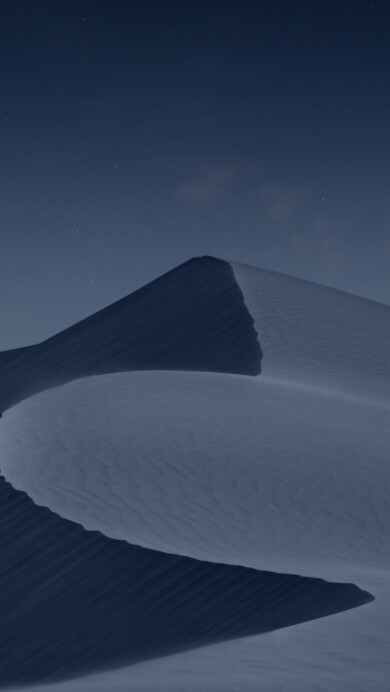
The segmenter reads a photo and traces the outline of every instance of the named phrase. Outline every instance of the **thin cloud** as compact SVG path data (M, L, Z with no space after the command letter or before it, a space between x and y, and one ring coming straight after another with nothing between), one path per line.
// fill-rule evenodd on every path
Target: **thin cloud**
M192 202L208 202L223 196L236 176L235 171L233 167L223 167L221 168L213 168L205 170L202 174L177 189L176 195L179 199Z
M284 221L293 216L306 196L305 190L299 188L277 184L268 184L260 187L258 191L258 196L265 202L265 209L264 214L266 218L275 221Z

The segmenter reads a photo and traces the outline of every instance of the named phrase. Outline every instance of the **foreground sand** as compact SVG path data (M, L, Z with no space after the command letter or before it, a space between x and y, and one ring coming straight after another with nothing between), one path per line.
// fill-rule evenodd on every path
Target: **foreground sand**
M3 482L3 554L7 562L3 575L3 637L0 682L48 690L290 690L387 690L390 682L389 504L390 308L326 288L273 273L205 258L183 265L142 291L36 347L0 355L3 409L0 438L1 470L9 484ZM52 679L60 682L42 687L36 684Z

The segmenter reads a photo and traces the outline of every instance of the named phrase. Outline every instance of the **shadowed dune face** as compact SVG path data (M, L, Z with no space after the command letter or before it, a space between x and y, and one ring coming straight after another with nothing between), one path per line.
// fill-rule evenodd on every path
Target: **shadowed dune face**
M373 597L351 584L333 584L321 580L269 573L241 567L214 564L148 550L106 537L97 532L87 532L81 526L60 518L45 508L35 506L25 493L16 491L0 478L0 550L2 565L0 576L0 686L21 685L65 678L157 657L224 640L268 631L328 615L370 602Z
M245 305L242 294L229 262L206 257L188 261L132 294L36 346L0 353L0 412L31 395L51 387L85 376L113 372L140 370L176 370L218 372L256 375L260 373L261 351L252 319Z
M388 461L389 428L387 410L309 390L302 390L259 378L204 373L142 372L110 374L81 379L31 397L4 414L0 432L1 470L15 488L26 491L35 502L91 530L144 547L199 559L341 581L351 581L364 587L363 574L377 568L390 569L388 543L390 471ZM375 474L370 460L375 460Z
M0 478L0 551L0 683L3 687L65 679L313 620L371 602L373 596L347 580L369 589L388 575L388 373L386 341L390 326L383 308L364 306L365 321L379 343L373 348L368 337L357 342L356 318L362 304L334 291L243 267L207 257L189 261L146 287L37 346L0 353L0 410L8 409L0 425L0 470L15 488ZM264 340L267 366L266 379L241 377L259 374L262 355L256 329ZM342 318L347 306L352 305L350 319ZM375 474L366 463L375 460Z

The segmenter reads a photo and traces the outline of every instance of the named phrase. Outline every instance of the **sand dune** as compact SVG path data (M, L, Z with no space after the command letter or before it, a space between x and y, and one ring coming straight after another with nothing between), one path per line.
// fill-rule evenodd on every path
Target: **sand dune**
M262 270L232 262L235 276L243 293L246 304L254 320L264 354L263 374L271 377L332 391L338 395L352 393L372 401L390 404L390 307L334 289L270 271Z
M5 568L0 579L3 607L0 684L27 684L66 679L41 690L235 690L238 686L246 690L355 690L388 690L389 598L390 471L388 466L390 394L390 309L322 286L206 257L185 264L143 289L40 345L0 355L0 376L4 414L0 427L0 468L8 482L1 485L3 521L1 537ZM248 377L259 372L263 354L262 376Z
M213 374L145 372L105 375L81 379L30 398L4 414L2 429L2 472L14 487L27 492L36 504L49 507L57 514L110 537L149 548L205 560L342 581L356 581L364 588L365 573L373 569L390 567L388 545L390 469L388 462L389 436L389 412L382 408L258 379Z
M0 353L0 412L31 395L48 388L89 375L130 370L184 370L235 373L254 375L260 372L261 351L252 319L244 303L242 294L229 263L221 260L207 257L188 261L130 295L36 346Z
M238 567L211 564L148 550L109 539L97 532L86 532L77 524L61 519L46 509L38 507L23 493L18 492L2 480L0 484L1 512L0 545L3 569L0 578L1 624L0 633L0 685L32 683L64 678L162 656L216 642L284 627L370 602L371 596L353 585L329 584L324 581L269 573Z

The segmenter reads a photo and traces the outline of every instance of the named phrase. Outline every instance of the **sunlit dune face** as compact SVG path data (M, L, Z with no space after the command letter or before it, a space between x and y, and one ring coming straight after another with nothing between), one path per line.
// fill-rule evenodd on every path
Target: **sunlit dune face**
M237 376L152 372L101 376L78 381L35 396L6 413L1 427L2 471L15 488L26 490L34 501L90 529L143 546L204 559L330 578L354 579L359 571L375 565L389 566L384 529L390 518L387 495L389 489L387 411L280 384ZM372 474L370 460L375 458L376 474Z

